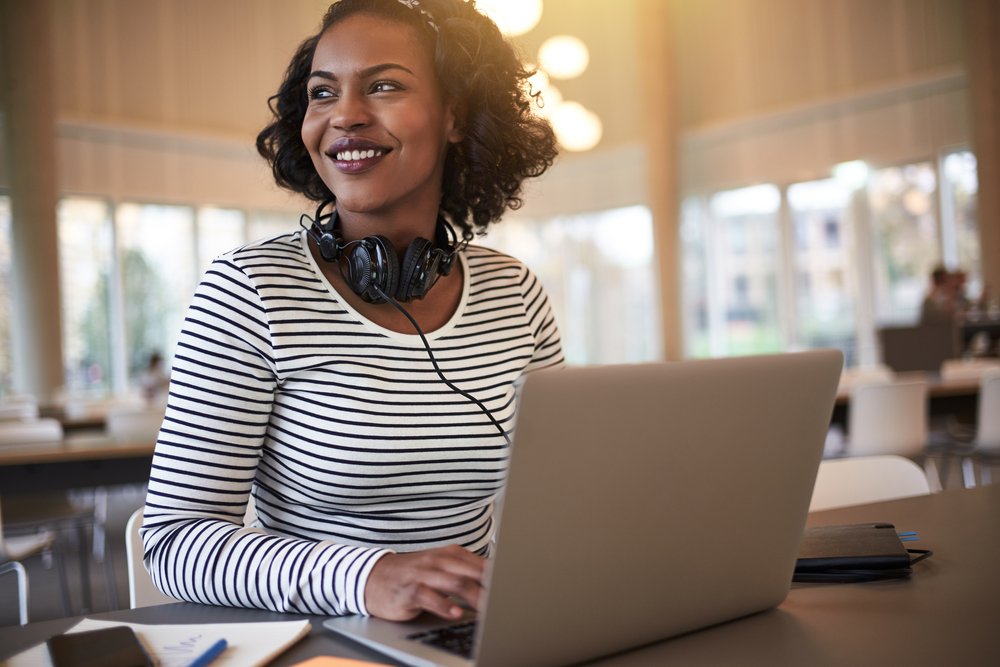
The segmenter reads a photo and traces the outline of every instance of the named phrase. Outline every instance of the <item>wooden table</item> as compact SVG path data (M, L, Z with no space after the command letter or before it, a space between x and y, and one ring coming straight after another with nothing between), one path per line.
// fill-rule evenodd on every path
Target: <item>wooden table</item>
M70 435L61 441L0 446L0 494L62 490L75 488L146 482L148 478L155 443L154 439L143 441L120 440L104 436Z
M915 530L922 539L914 545L935 551L932 557L915 565L912 579L858 584L794 584L785 602L775 609L587 664L620 667L647 667L651 665L780 665L923 666L996 664L1000 613L1000 571L997 566L1000 549L1000 489L999 485L814 513L808 518L811 526L877 521L893 522L899 530ZM213 623L291 620L300 616L181 603L93 615L94 618L142 623ZM330 634L321 627L322 617L311 617L312 633L273 662L277 667L294 665L314 656L341 656L395 665L395 662ZM27 626L0 628L0 660L16 654L73 625L79 618L34 623ZM734 545L734 566L738 567L739 549Z

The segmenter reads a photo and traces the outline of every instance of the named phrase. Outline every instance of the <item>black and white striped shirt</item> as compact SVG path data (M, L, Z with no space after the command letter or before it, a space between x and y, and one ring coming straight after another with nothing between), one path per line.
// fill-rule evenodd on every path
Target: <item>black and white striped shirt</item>
M142 531L146 564L159 588L176 598L203 603L318 614L366 613L364 589L371 567L386 550L409 551L454 544L484 553L493 533L493 502L503 483L509 453L503 436L478 406L446 386L436 374L419 336L388 331L360 316L329 286L299 232L242 247L215 260L200 283L188 312L173 363L169 401L153 459ZM472 245L460 255L465 284L458 309L447 325L426 335L446 379L482 402L509 432L515 410L515 384L527 371L563 363L558 329L544 291L534 275L515 258ZM241 526L251 488L259 515L255 529Z

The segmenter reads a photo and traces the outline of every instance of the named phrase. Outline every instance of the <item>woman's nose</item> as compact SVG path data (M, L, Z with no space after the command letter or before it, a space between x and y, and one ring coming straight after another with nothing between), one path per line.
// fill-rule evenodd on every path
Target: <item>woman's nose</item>
M366 97L360 93L343 93L336 106L331 122L336 128L344 130L351 130L367 126L371 121L371 111L368 105Z

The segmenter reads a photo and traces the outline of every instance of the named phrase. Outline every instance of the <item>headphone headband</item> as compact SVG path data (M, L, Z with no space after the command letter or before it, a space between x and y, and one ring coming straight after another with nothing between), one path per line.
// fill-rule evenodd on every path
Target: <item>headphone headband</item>
M317 244L322 258L328 262L336 262L341 275L353 291L371 303L384 303L387 296L402 302L423 298L439 277L448 275L459 252L469 244L466 238L459 242L455 231L442 216L438 216L434 242L418 237L408 246L401 265L390 241L381 235L370 236L354 241L345 242L338 234L338 215L335 208L328 213L322 212L332 201L320 203L314 220L303 214L300 223ZM310 224L307 228L303 219L309 219Z

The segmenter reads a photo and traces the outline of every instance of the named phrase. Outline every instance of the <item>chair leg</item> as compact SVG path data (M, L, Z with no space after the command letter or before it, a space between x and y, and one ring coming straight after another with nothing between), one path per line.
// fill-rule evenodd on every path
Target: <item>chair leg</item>
M962 461L963 481L965 488L972 488L976 486L976 478L974 462L971 457L965 457Z
M12 571L16 576L17 581L18 599L19 621L20 625L26 625L29 621L28 609L29 593L29 586L27 572L21 563L17 561L9 561L0 565L0 574L5 574Z
M52 558L58 571L61 588L61 594L64 610L66 616L71 616L75 615L73 610L68 573L65 560L65 554L62 544L57 543L52 551ZM57 541L64 539L63 536L57 534Z
M991 485L991 465L989 461L985 461L980 467L980 479L983 486Z
M937 466L935 459L930 456L926 456L924 462L924 471L927 478L930 489L932 493L937 493L942 491L942 478Z
M92 601L90 575L90 549L87 543L87 531L83 521L77 521L75 526L78 545L79 561L78 560L81 587L82 605L82 613L89 613L92 609Z

